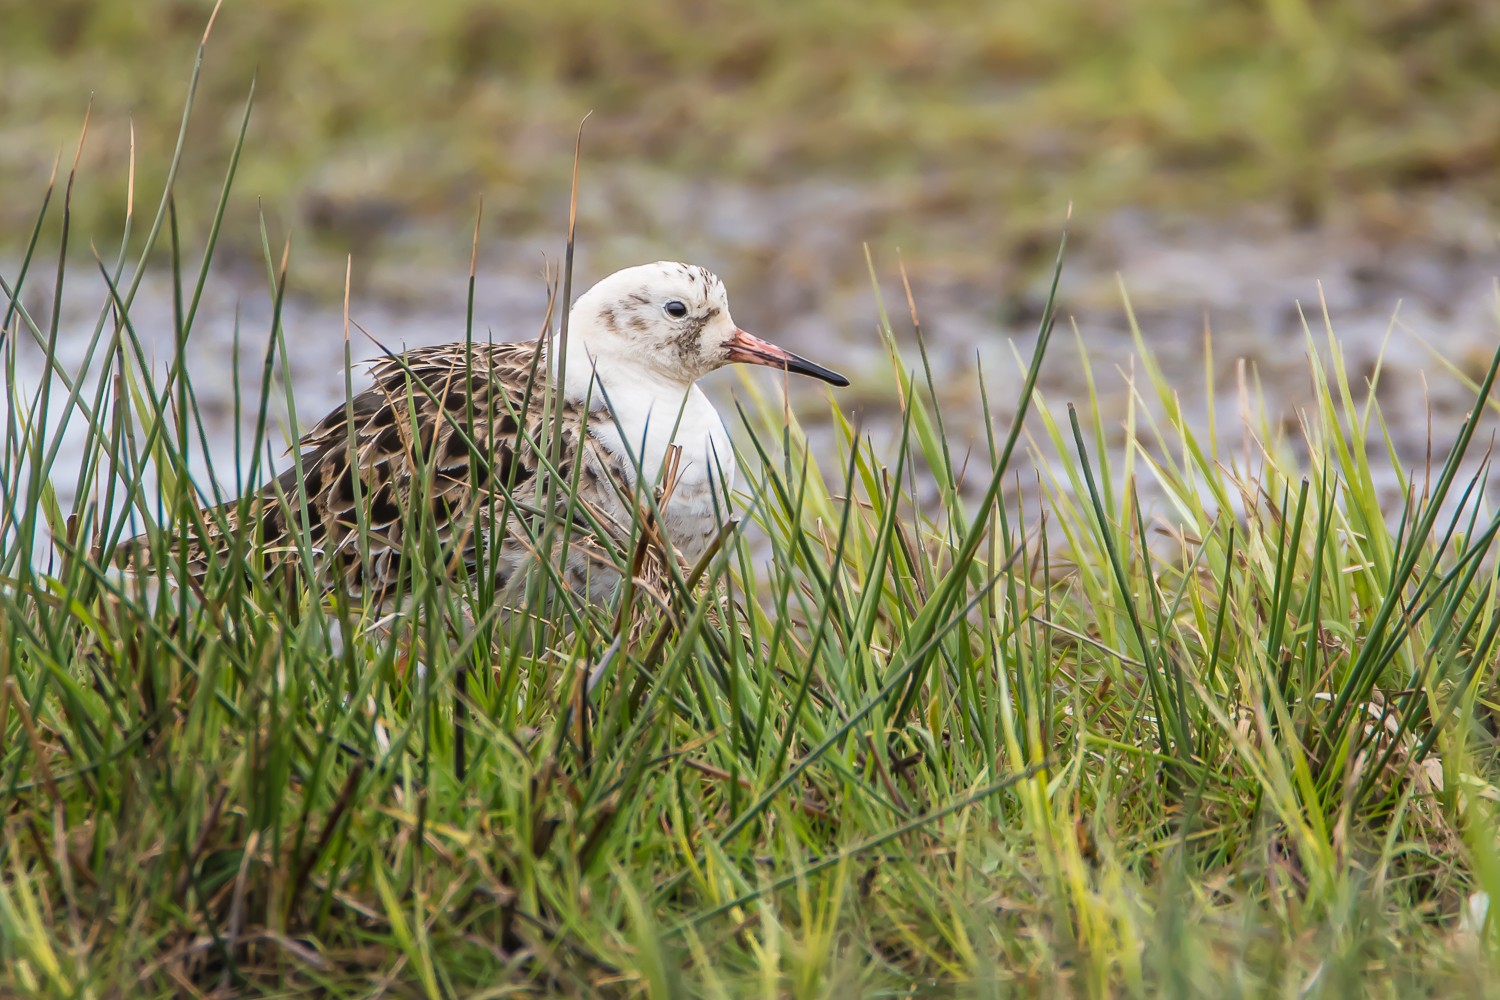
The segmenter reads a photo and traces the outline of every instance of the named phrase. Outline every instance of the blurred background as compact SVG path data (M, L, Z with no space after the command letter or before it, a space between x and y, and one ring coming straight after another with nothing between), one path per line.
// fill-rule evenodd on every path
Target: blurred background
M473 224L482 199L476 328L499 339L535 336L544 315L543 261L561 259L574 135L584 113L578 290L619 266L664 257L702 262L725 277L739 325L854 376L839 405L866 408L867 429L889 433L894 396L875 333L867 244L899 337L912 342L897 256L907 269L954 436L983 441L975 369L982 361L998 420L1007 420L1040 309L1069 204L1073 210L1062 306L1091 354L1086 369L1065 323L1041 384L1049 406L1085 398L1091 369L1110 425L1125 415L1132 344L1120 289L1128 290L1144 335L1195 416L1207 418L1206 381L1214 380L1219 433L1238 443L1241 384L1293 430L1308 381L1303 315L1319 330L1325 304L1357 385L1385 353L1379 395L1403 461L1422 460L1429 408L1445 441L1470 403L1459 375L1483 370L1495 343L1500 131L1500 5L1490 0L633 0L427 0L227 0L212 29L177 190L185 241L201 247L253 78L256 98L219 256L191 349L201 398L230 428L235 317L253 376L268 313L258 211L276 253L292 238L291 371L304 421L342 399L340 303L346 254L354 254L354 318L390 346L460 339ZM0 0L0 260L11 278L59 151L66 171L90 100L93 112L76 191L72 252L80 284L91 280L90 240L111 260L124 217L131 127L135 130L137 204L154 210L176 138L192 60L213 4L190 0ZM144 285L136 325L170 350L170 295L159 273ZM103 290L64 308L62 353L83 351ZM51 273L29 280L28 308L47 318ZM813 408L824 391L801 384L797 399ZM1204 364L1204 328L1213 330L1214 363ZM720 374L712 389L726 400L735 380Z

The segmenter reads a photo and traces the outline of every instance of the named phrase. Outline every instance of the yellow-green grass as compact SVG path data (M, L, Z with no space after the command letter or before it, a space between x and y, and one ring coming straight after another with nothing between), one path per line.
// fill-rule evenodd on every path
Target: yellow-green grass
M1308 331L1319 409L1307 415L1306 461L1272 422L1251 415L1249 453L1218 453L1212 431L1188 425L1141 334L1143 371L1122 457L1108 458L1090 400L1066 409L1030 392L1047 353L1071 349L1043 319L1022 399L996 402L992 436L966 461L949 444L921 359L904 359L884 323L903 418L899 447L878 455L837 407L838 467L820 467L782 403L748 380L735 428L746 489L726 502L724 545L700 566L603 608L553 603L554 620L499 627L490 574L453 572L424 502L408 510L404 617L370 631L381 610L322 596L301 573L253 573L267 555L252 533L231 560L189 583L171 542L200 531L217 483L187 474L200 439L195 399L180 349L165 375L150 368L128 316L142 266L162 259L179 286L178 344L187 343L215 246L186 250L165 199L126 224L119 252L109 254L91 365L29 388L14 379L17 345L57 336L16 306L20 275L5 275L7 418L0 454L0 993L52 997L220 994L454 996L1492 996L1499 933L1482 904L1500 891L1495 815L1496 517L1486 504L1475 422L1447 430L1454 446L1397 511L1380 507L1375 476L1393 460L1374 393L1348 383L1332 330ZM71 512L57 502L59 423L89 427ZM121 535L145 529L162 588L109 568ZM244 405L265 429L284 334L271 322L262 390ZM278 304L285 286L283 257L261 230L265 265ZM37 228L73 224L60 186ZM565 534L577 509L564 490L564 515L537 530ZM614 557L631 564L645 513ZM266 476L258 453L241 456L252 480ZM536 574L532 610L544 609L546 574ZM1143 510L1138 480L1166 499ZM1475 390L1488 400L1500 352ZM1027 449L1043 473L1016 478Z
M1080 0L980 2L913 0L636 0L493 0L272 0L225 6L215 25L179 196L186 220L202 223L218 192L204 169L232 139L248 79L258 73L259 99L230 237L252 250L256 199L285 224L311 222L348 241L389 214L467 218L482 192L504 233L536 226L559 199L575 122L593 111L585 155L598 164L648 163L685 174L774 183L820 175L891 179L904 216L992 213L998 243L1046 232L1070 199L1090 218L1123 203L1214 210L1241 199L1273 200L1307 220L1343 196L1389 220L1392 194L1427 184L1460 184L1491 195L1500 133L1500 16L1486 0L1253 0ZM211 0L0 0L0 185L6 242L14 245L59 148L71 143L91 97L95 133L75 209L91 229L121 226L130 122L134 123L143 186L158 187L175 142L182 90L175 68L194 52Z

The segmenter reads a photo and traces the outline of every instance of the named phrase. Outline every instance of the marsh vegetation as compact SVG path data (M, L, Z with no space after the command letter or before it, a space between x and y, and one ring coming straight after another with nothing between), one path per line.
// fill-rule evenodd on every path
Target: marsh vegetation
M187 155L143 166L114 251L98 243L99 299L84 361L27 384L15 374L23 342L55 362L70 254L83 257L66 173L34 214L4 288L8 415L0 448L0 803L0 992L55 997L191 994L761 996L1492 995L1499 934L1487 902L1500 892L1496 514L1486 500L1488 416L1500 352L1469 368L1470 411L1434 425L1431 464L1413 471L1391 448L1376 387L1347 371L1336 334L1311 313L1304 333L1316 403L1292 427L1245 395L1241 449L1222 448L1217 427L1191 419L1141 330L1122 448L1090 393L1068 407L1035 388L1045 359L1088 360L1049 296L1011 399L990 400L991 370L973 374L988 429L974 450L958 451L924 350L903 351L895 323L920 324L920 302L876 300L898 432L878 447L834 396L826 402L834 454L811 448L798 415L762 381L745 380L731 428L745 478L711 556L602 607L576 605L501 629L485 573L456 573L424 503L410 505L403 612L339 600L294 571L263 576L254 532L235 557L192 579L167 554L213 511L293 462L262 446L277 411L298 427L298 399L283 380L288 255L262 220L224 222L258 251L272 305L264 328L240 330L263 360L240 406L259 430L228 462L211 462L187 353L247 136L243 103L203 240L184 238L169 194L148 203L145 178L194 175ZM173 355L152 359L131 310L151 267L171 281ZM144 531L157 560L149 577L114 568L120 539ZM625 574L652 539L647 495L615 554ZM27 285L53 280L46 321L25 308ZM38 257L39 233L62 229L58 261ZM57 460L66 436L83 440L76 465Z

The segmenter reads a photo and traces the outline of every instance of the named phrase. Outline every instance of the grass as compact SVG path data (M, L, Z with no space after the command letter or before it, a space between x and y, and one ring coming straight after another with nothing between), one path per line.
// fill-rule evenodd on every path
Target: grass
M1405 506L1381 507L1375 475L1394 459L1373 392L1350 387L1331 329L1307 332L1319 408L1304 419L1306 461L1247 400L1246 451L1231 455L1183 418L1143 336L1123 460L1088 405L1057 409L1030 388L1056 337L1050 308L1028 362L1028 391L971 460L952 450L923 363L904 358L883 322L903 414L899 447L879 455L833 402L839 465L822 468L781 400L747 378L735 427L746 488L727 502L724 544L694 572L627 589L618 608L558 607L572 624L498 629L486 573L451 573L424 503L408 512L409 611L384 631L369 628L380 610L323 597L299 574L244 573L267 556L255 538L200 582L188 583L172 542L203 530L201 508L247 484L187 474L200 430L190 371L181 363L216 243L193 262L165 195L148 224L127 215L86 367L26 388L14 376L21 341L56 342L18 303L44 266L30 254L4 287L8 413L0 455L0 797L0 994L57 997L164 995L629 996L1492 996L1500 929L1483 904L1500 892L1496 832L1496 530L1476 447L1479 405L1431 476L1401 477ZM179 352L164 373L146 363L129 316L135 285L152 261L172 269ZM62 426L83 424L89 439L66 512L53 485ZM163 586L112 569L120 538L145 529ZM243 402L266 428L284 332L272 319L259 398ZM71 227L71 179L38 212L36 226ZM261 229L262 253L278 308L290 265ZM624 566L651 544L644 512L615 553ZM251 486L269 477L257 438L241 461ZM1166 499L1158 510L1138 502L1143 479ZM1500 352L1475 390L1488 400ZM1019 478L1022 448L1041 471Z
M199 239L218 195L215 159L237 128L245 81L256 73L262 98L241 183L282 226L319 231L331 245L369 247L371 233L410 217L445 216L457 230L482 191L497 230L508 234L553 223L576 121L592 110L587 156L602 164L650 164L680 174L772 184L822 175L890 181L879 201L897 208L904 247L915 252L934 218L984 215L984 236L1000 248L1051 243L1056 219L1069 201L1093 219L1122 204L1213 210L1244 199L1277 202L1305 222L1349 200L1381 225L1401 229L1401 193L1425 187L1465 187L1491 200L1500 119L1492 96L1500 82L1495 9L1479 0L1267 0L1056 0L1050 3L805 0L772 2L447 0L273 0L224 8L177 196ZM0 0L1 189L43 184L91 98L97 130L85 165L97 179L74 202L87 232L120 232L132 122L143 183L159 189L178 133L179 79L160 69L191 58L212 4L207 0ZM229 242L255 259L256 201L233 201ZM11 245L30 226L30 205L10 199L2 220Z

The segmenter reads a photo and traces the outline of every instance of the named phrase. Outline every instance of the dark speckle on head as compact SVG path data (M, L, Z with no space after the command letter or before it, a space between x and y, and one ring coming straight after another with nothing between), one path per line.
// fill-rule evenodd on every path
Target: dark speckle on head
M574 307L586 309L580 330L589 355L618 368L648 370L672 383L683 377L688 383L724 364L721 344L733 330L722 283L713 273L702 267L675 262L660 261L615 273L589 290Z
M674 339L679 355L685 359L695 357L701 353L701 335L704 328L719 310L715 309L704 315L690 316L681 321L679 333Z

